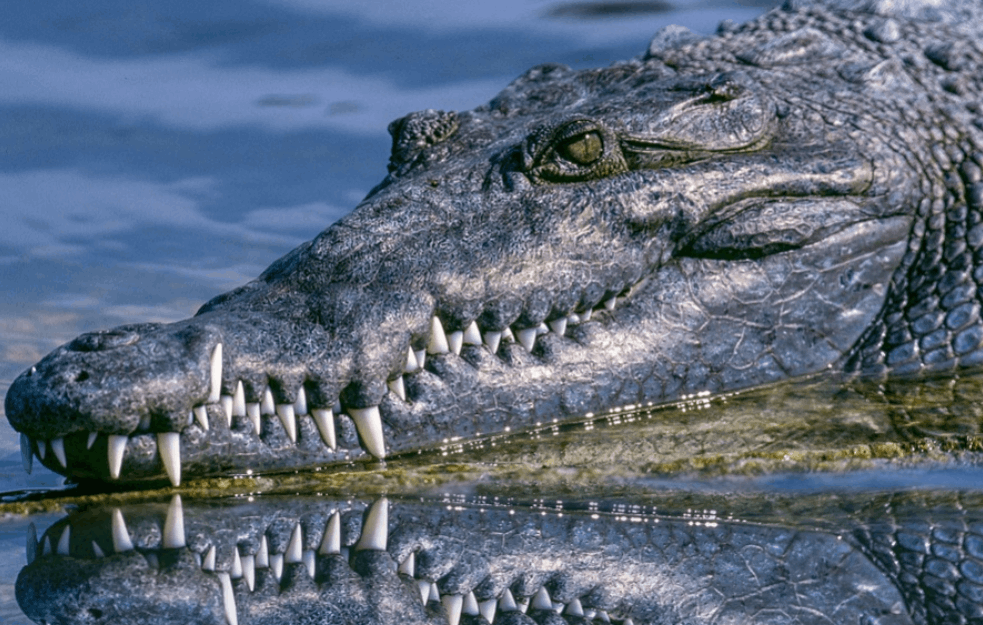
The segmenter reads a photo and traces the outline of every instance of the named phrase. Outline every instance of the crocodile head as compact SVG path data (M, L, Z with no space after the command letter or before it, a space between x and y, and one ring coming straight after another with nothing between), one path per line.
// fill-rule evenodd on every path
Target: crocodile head
M929 107L887 47L852 45L858 27L849 15L828 18L829 36L818 31L810 12L779 12L705 40L662 36L644 58L590 71L550 65L531 69L485 106L466 112L420 111L394 122L389 174L352 213L270 266L257 280L206 303L194 318L169 325L144 324L84 335L54 351L11 384L5 414L21 435L27 463L36 454L48 467L77 477L131 481L196 475L297 469L369 456L382 457L583 416L621 405L666 402L693 394L727 391L843 367L866 344L920 245L917 211L944 184L940 163L914 158L922 133L894 133L903 107ZM890 366L865 356L864 367Z

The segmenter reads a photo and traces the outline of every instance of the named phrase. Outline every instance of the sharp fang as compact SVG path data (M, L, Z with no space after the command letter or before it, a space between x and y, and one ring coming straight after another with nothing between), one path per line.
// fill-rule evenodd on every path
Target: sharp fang
M403 377L401 376L397 378L388 382L388 386L390 390L402 400L406 401L405 387Z
M91 544L94 554L96 558L104 558L105 554L98 544L93 540Z
M515 612L519 611L518 607L510 590L506 588L500 598L498 604L499 609L503 612Z
M497 602L494 598L486 601L481 602L478 607L480 613L489 623L493 623L497 608Z
M579 599L575 598L567 604L567 605L563 613L569 616L584 617L584 612L582 606Z
M37 439L37 450L39 459L44 460L46 456L47 450L47 442L42 439Z
M598 610L596 613L595 618L600 621L606 623L611 623L610 618L606 611L602 610Z
M118 508L114 508L112 516L112 532L113 548L115 553L119 553L133 550L134 546L129 536L122 513Z
M255 589L255 559L253 555L241 556L242 573L250 593Z
M306 568L309 575L312 579L315 577L316 569L316 565L315 554L313 550L307 550L303 552L303 562Z
M411 346L407 348L407 354L406 361L404 367L404 373L412 373L416 371L420 368L417 360L416 355Z
M456 331L447 336L448 346L453 353L460 355L463 344L463 331Z
M415 577L415 553L411 552L401 565L399 565L397 572L412 578Z
M286 563L299 563L303 561L303 544L302 531L299 522L293 530L290 542L284 555Z
M352 408L348 411L354 422L359 435L367 451L376 458L383 459L386 454L382 428L381 417L378 406L374 406L367 408Z
M415 351L415 355L418 365L418 370L423 370L425 366L426 355L427 353L425 349L423 350L419 350Z
M538 329L534 327L516 331L516 336L519 343L530 353L535 345L535 341Z
M225 413L228 424L231 429L232 422L232 413L234 398L229 395L222 395L220 398L220 402L224 413Z
M296 415L304 415L308 414L308 409L307 404L306 393L303 386L301 386L298 391L296 399L294 403L294 411Z
M260 407L261 414L267 415L271 415L275 414L275 407L272 394L269 388L266 388L263 394Z
M523 598L516 601L519 611L525 614L527 611L529 606L530 600L529 598Z
M545 587L541 587L532 600L530 607L533 610L552 610L553 608L552 600L550 597L548 592Z
M282 578L283 568L284 562L284 558L282 554L270 554L270 568L278 583Z
M503 333L498 331L490 331L485 333L484 338L485 343L493 354L497 352Z
M427 602L431 602L440 603L440 597L439 590L435 582L431 582L429 588L429 592Z
M232 412L233 416L244 417L246 416L246 405L244 393L244 388L242 382L238 381L233 397Z
M213 350L210 360L210 392L206 403L214 403L219 401L221 390L222 366L222 344L218 343Z
M276 412L291 442L296 443L297 437L297 422L293 404L278 404L276 407Z
M630 618L628 618L623 621L622 620L622 625L634 625L634 623L632 619Z
M237 614L232 584L229 573L221 572L217 574L222 586L222 595L225 615L228 625L238 625Z
M332 514L326 527L325 532L319 547L318 553L322 555L340 554L341 550L340 513L336 512Z
M182 548L186 546L186 541L184 528L183 509L183 505L180 495L175 495L172 499L170 503L165 521L162 540L164 548L171 549Z
M254 432L258 437L261 433L261 408L259 403L248 403L246 406L246 412L248 417L252 423L254 430Z
M552 332L559 336L563 336L565 333L568 321L567 317L562 317L555 320L549 322L549 326Z
M234 549L233 561L229 573L231 579L239 579L243 576L243 572L241 558L239 552L238 545Z
M207 408L203 405L193 407L193 412L195 419L199 424L203 430L208 431L209 429L209 420L207 412Z
M333 451L336 447L336 441L333 412L331 410L317 409L312 409L312 415L323 442Z
M609 311L613 311L616 305L616 297L611 297L611 298L603 302L604 308Z
M449 625L458 625L460 620L464 599L462 595L445 595L441 601L444 607L448 619Z
M550 331L549 328L545 322L544 322L536 326L536 330L537 336L548 333Z
M214 571L216 564L216 548L213 544L209 549L205 557L201 566L201 569L207 571Z
M369 510L363 525L362 532L358 542L355 547L356 551L372 550L381 551L386 550L388 538L388 500L380 497Z
M256 563L256 568L269 568L269 556L267 539L264 534L260 539L260 545L255 555Z
M127 435L108 435L108 452L109 474L112 479L119 479L121 471L124 453L128 440Z
M478 604L475 596L473 592L469 592L464 598L462 609L462 613L468 615L473 615L475 616L480 614Z
M435 316L431 318L430 331L430 337L426 349L427 353L434 354L441 354L449 352L449 347L444 330L439 318Z
M32 472L33 464L33 453L31 445L31 439L26 434L20 433L20 445L22 461L25 472L29 474Z
M581 323L581 316L575 313L571 313L567 318L569 324L574 325Z
M418 580L417 584L420 593L422 604L426 605L428 599L430 594L430 582L426 580Z
M87 449L91 449L98 437L98 432L91 432L88 434L87 445Z
M181 475L180 436L177 432L162 432L157 434L158 450L162 460L166 472L173 486L180 486Z
M581 324L585 322L590 321L592 314L592 309L588 309L579 315Z
M66 556L70 555L70 525L66 524L60 537L56 549L56 553L60 555Z
M502 335L502 339L509 341L515 341L515 337L511 329L507 327L503 330Z
M37 559L38 555L37 531L33 521L28 525L26 540L26 556L28 565L32 564Z
M474 321L463 331L463 341L465 344L478 345L482 344L481 334L476 322Z

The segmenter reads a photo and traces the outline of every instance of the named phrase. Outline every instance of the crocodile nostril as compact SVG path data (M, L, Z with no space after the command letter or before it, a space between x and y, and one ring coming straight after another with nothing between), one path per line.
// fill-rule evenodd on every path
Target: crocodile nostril
M87 371L82 371L76 376L75 381L76 383L83 382L89 379L89 375Z

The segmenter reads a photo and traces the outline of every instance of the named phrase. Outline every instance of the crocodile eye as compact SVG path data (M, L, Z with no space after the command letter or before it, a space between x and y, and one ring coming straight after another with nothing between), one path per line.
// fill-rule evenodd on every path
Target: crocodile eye
M601 135L595 131L580 134L565 140L557 146L557 153L563 158L573 163L585 166L593 164L600 159L604 151L603 141Z

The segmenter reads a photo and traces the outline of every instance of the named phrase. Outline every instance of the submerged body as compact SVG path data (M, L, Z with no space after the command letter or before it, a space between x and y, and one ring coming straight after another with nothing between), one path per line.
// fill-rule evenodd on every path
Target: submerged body
M618 406L668 402L697 393L730 391L831 370L875 374L949 370L983 362L983 328L977 284L983 273L983 127L979 2L965 1L944 6L832 3L779 9L743 26L728 26L708 39L672 27L658 34L644 57L593 71L544 66L531 69L485 106L461 114L426 110L393 122L389 175L351 214L278 261L258 279L205 305L194 318L170 325L140 324L79 336L18 377L6 395L6 415L21 437L27 466L36 457L53 470L78 478L128 481L305 468L368 456L378 457L579 417Z

